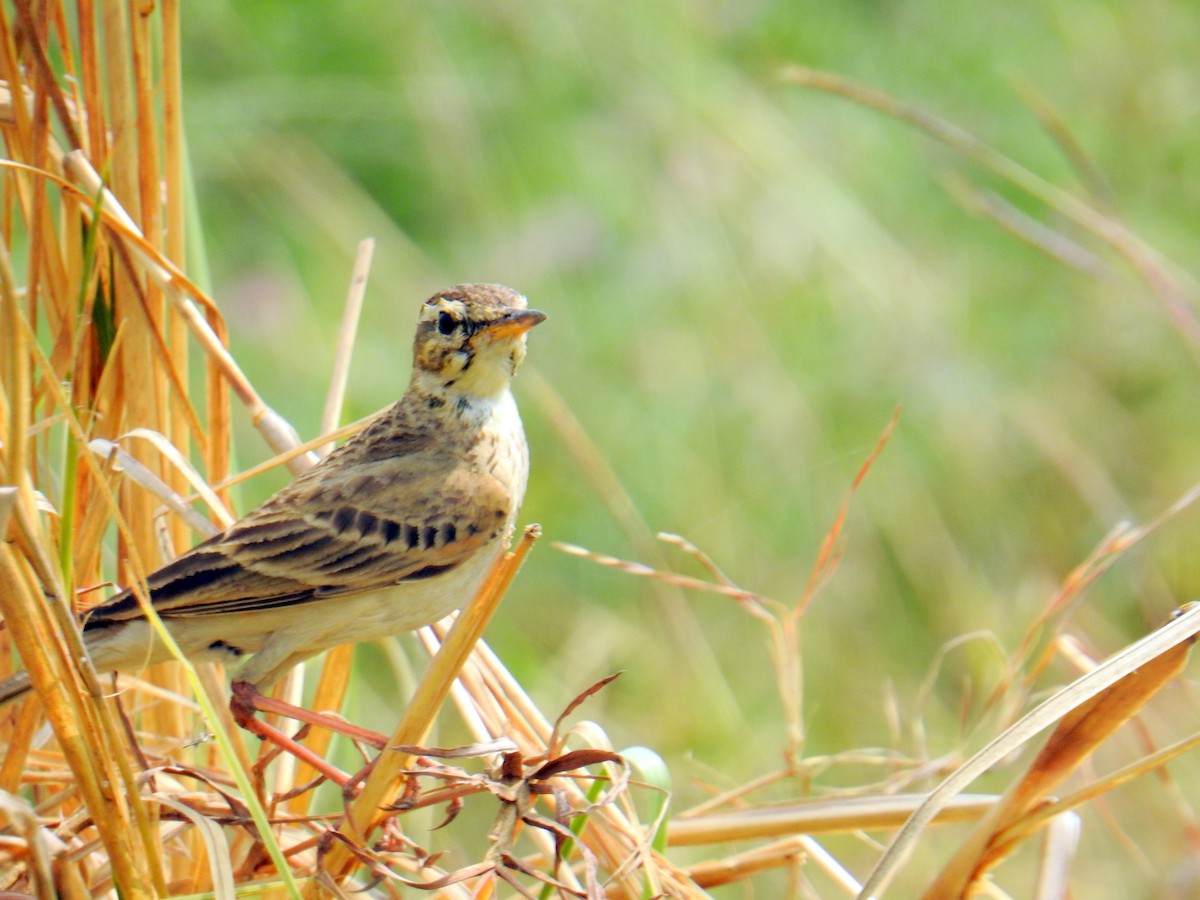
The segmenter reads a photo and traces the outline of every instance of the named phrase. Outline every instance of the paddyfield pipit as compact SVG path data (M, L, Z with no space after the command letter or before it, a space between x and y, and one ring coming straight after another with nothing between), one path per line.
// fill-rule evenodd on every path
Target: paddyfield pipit
M412 380L401 399L317 465L234 524L148 576L149 600L188 659L240 664L236 678L263 691L296 664L332 646L397 635L433 622L470 599L508 542L526 488L529 450L509 383L526 354L526 332L546 318L519 294L498 284L462 284L437 293L422 305L414 343ZM130 589L87 612L81 628L89 655L98 671L134 670L172 658L147 622ZM0 684L0 704L30 690L28 674L20 672Z

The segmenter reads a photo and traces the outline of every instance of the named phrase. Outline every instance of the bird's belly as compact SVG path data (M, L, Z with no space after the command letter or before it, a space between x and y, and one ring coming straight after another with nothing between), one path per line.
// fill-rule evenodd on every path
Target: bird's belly
M300 637L297 643L317 648L314 653L331 645L374 640L408 632L437 621L470 601L502 548L502 543L498 541L457 568L426 580L414 581L351 597L330 599L328 615L314 615L310 623L292 623L283 627L311 633Z

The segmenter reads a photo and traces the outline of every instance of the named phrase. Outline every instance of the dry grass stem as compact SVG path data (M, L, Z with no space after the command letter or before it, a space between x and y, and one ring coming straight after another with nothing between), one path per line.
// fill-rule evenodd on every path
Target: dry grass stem
M409 704L405 715L389 741L390 746L420 744L424 740L436 712L450 691L451 686L472 648L478 640L539 531L531 529L526 531L515 551L502 557L472 603L456 617L453 642L442 648ZM361 793L348 811L344 829L363 843L383 817L381 812L411 760L407 754L387 755L373 768ZM325 862L325 869L337 880L353 865L353 859L346 844L336 844Z
M320 429L323 434L333 432L338 426L340 419L358 325L361 314L375 243L373 239L366 239L359 244L343 315L336 355ZM319 455L325 456L333 447L332 443L322 448Z
M953 149L964 157L988 169L1102 242L1115 251L1146 284L1162 304L1174 324L1195 350L1200 348L1200 322L1195 309L1197 294L1195 286L1168 265L1159 254L1117 219L1040 177L960 127L917 106L833 73L790 65L780 73L781 79L788 83L824 91L876 110L912 126Z
M931 822L946 801L957 795L986 770L1027 742L1038 733L1066 716L1129 675L1167 654L1166 669L1171 670L1178 664L1175 647L1185 647L1200 630L1200 606L1194 606L1160 629L1117 653L1095 670L1068 685L991 741L936 788L913 814L890 845L864 886L863 896L870 896L884 886L910 852L923 829ZM1109 721L1107 714L1099 720L1104 727ZM1135 687L1135 695L1140 696L1141 691Z
M972 885L998 864L1013 848L1028 837L1030 830L1044 824L1044 817L1039 815L1029 822L1029 815L1116 730L1135 714L1164 686L1179 675L1189 655L1192 631L1180 642L1169 646L1060 718L1055 729L1022 779L1017 782L983 820L926 893L929 898L957 897L968 893ZM1194 627L1200 631L1200 621Z
M668 834L669 843L673 846L716 844L756 838L803 834L828 833L899 828L926 798L926 794L892 794L885 795L814 799L794 803L740 808L712 815L672 819ZM976 821L995 806L998 798L993 796L964 794L956 797L938 812L936 819L938 823Z

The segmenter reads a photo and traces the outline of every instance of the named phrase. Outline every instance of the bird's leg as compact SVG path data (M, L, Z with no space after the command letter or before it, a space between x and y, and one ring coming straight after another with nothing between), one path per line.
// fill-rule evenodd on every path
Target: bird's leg
M387 740L383 735L351 724L336 718L311 711L262 694L252 683L237 680L232 684L231 712L236 723L244 729L292 754L344 789L353 777L338 769L307 747L294 740L278 729L261 720L254 714L258 711L276 713L313 725L329 729L382 750L386 747Z
M380 750L386 749L388 739L381 733L360 727L333 716L313 711L263 694L252 684L242 681L234 681L232 687L235 702L241 702L248 709L278 714L295 720L327 729L361 742Z

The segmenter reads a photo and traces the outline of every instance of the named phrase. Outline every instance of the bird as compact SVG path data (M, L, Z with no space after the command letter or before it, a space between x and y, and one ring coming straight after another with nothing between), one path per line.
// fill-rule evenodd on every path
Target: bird
M237 665L235 681L264 692L296 664L330 647L394 636L435 622L471 598L508 544L526 488L529 468L527 441L509 384L526 355L527 332L547 317L513 289L494 284L459 284L434 294L421 305L414 341L411 380L401 398L328 456L222 532L193 547L146 577L146 597L187 659ZM85 648L97 671L132 670L174 658L147 620L132 587L85 612L81 625ZM19 698L32 688L26 671L0 682L0 705Z

